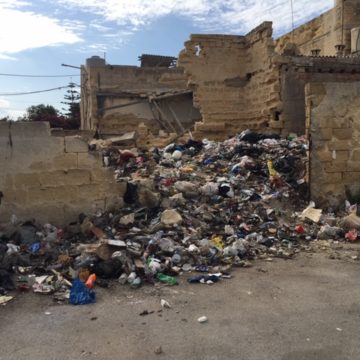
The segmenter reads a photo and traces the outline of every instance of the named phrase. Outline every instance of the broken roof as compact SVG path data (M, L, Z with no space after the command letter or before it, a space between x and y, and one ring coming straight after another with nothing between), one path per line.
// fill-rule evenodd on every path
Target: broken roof
M177 58L176 57L166 56L157 55L145 54L141 54L143 55L139 56L139 61L141 61L141 67L167 67L167 68L175 66Z

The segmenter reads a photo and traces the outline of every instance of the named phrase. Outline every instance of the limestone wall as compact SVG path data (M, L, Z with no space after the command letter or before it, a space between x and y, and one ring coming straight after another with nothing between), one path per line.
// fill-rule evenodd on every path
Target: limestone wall
M311 57L292 57L277 57L276 62L280 68L281 82L281 90L282 110L281 114L282 126L282 134L286 136L288 133L293 132L301 135L305 133L305 84L312 82L353 82L360 81L360 59L348 57L343 58Z
M360 82L351 83L313 83L307 84L306 89L307 129L311 140L310 171L311 197L320 205L327 204L334 206L341 205L346 197L346 188L354 196L358 196L360 192Z
M178 65L184 68L189 80L189 86L194 92L194 105L200 109L203 121L195 124L195 136L200 137L209 136L213 138L222 138L247 128L258 129L270 128L273 114L275 114L279 102L280 82L278 70L272 67L271 57L273 53L274 46L272 38L272 28L271 23L264 23L246 36L218 35L191 35L190 40L185 43L185 48L179 55Z
M103 167L102 160L97 154L89 153L87 143L77 136L51 136L50 129L48 123L8 122L0 122L0 190L3 195L0 206L0 223L7 223L13 213L23 219L33 217L42 222L50 222L60 225L77 219L79 213L92 211L96 208L105 209L112 205L120 202L124 191L124 186L114 182L112 171Z
M311 55L311 49L321 49L320 55L327 56L332 56L336 55L336 51L335 46L341 44L345 44L345 53L349 54L351 50L351 29L360 26L360 0L338 0L334 8L330 10L318 17L297 28L293 31L280 37L276 42L276 51L281 54L287 43L295 43L301 55Z
M82 119L81 128L87 130L99 130L101 134L117 134L135 130L139 124L144 122L150 130L156 132L161 128L155 118L147 97L168 93L175 93L187 90L187 80L182 69L178 68L142 68L134 66L119 66L107 65L99 63L82 66L82 96L81 103ZM173 98L174 106L183 110L176 114L186 123L194 123L193 119L199 119L199 112L191 112L192 107L192 97ZM136 103L130 106L118 107L130 103ZM169 112L165 107L164 112L170 117ZM101 109L105 109L101 114L97 111Z

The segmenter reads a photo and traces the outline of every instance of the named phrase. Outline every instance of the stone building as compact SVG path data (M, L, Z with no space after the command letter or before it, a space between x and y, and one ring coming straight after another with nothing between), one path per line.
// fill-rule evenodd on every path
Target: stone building
M112 173L104 165L99 152L89 150L87 140L92 138L96 132L103 138L118 136L129 131L137 134L136 145L146 146L163 145L190 131L192 136L199 139L205 137L222 140L248 128L264 132L276 132L286 136L290 133L307 136L310 141L308 174L311 197L318 205L340 206L345 198L360 199L360 0L338 0L333 9L278 39L272 38L272 23L265 22L244 36L222 35L191 35L177 59L168 56L144 55L140 57L141 67L110 65L98 57L91 57L81 69L81 98L82 130L75 136L59 130L52 130L47 123L9 122L0 123L0 161L3 170L0 180L0 222L8 222L13 213L21 217L33 216L35 210L38 221L64 224L73 219L82 211L96 213L98 209L110 209L121 205L125 187L123 183L116 183Z
M106 65L102 58L90 58L82 69L82 128L89 130L97 130L104 136L139 130L139 125L146 128L145 133L156 137L159 130L170 133L182 134L191 128L194 138L208 138L222 140L245 129L279 133L285 136L291 133L310 137L309 177L313 196L321 201L335 203L344 198L346 191L357 192L360 178L359 138L357 130L360 119L358 100L360 85L360 0L336 0L334 8L277 39L272 37L272 22L264 22L245 36L225 35L191 35L174 66L175 58L144 55L141 67Z
M106 64L104 59L95 56L87 60L86 65L81 68L82 79L81 84L81 129L97 131L103 137L117 135L136 130L143 122L151 134L157 135L160 130L181 135L191 129L195 121L201 119L200 113L193 105L192 92L187 86L187 80L183 70L174 66L177 58L152 55L143 55L138 59L142 62L140 67L132 66L110 65Z

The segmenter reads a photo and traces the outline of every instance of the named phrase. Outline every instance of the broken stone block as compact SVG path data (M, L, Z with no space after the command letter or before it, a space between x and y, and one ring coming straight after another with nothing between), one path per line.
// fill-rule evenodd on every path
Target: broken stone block
M160 195L146 188L140 188L138 192L138 201L141 207L153 208L158 206L160 202Z
M188 198L195 197L196 197L198 193L198 187L194 183L186 181L177 181L175 185L176 190L177 190L182 193L185 197L190 197Z
M169 209L171 210L166 210L162 213L161 218L161 222L165 225L176 225L180 224L183 220L181 215L175 210L173 209Z

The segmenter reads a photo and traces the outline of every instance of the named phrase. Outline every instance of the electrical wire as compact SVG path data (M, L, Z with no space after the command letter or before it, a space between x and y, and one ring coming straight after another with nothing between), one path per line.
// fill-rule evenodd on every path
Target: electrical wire
M59 90L67 88L70 88L74 86L61 86L63 87L51 88L53 89L40 90L28 92L14 93L0 93L0 96L10 96L27 95L41 93L53 91ZM76 87L78 87L80 86L75 84Z
M22 77L41 78L60 78L67 77L80 76L80 74L59 75L39 75L21 74L14 74L4 73L0 73L0 76L17 77Z

